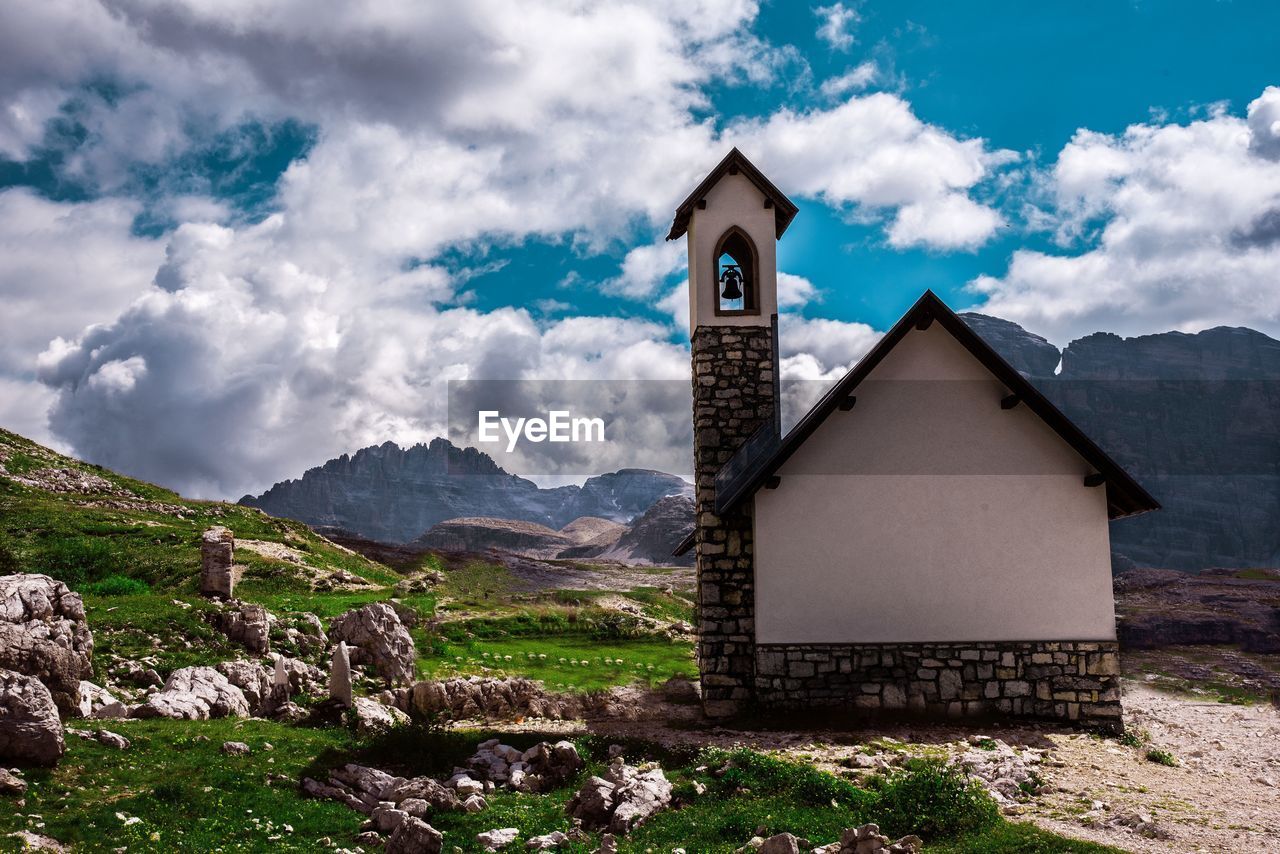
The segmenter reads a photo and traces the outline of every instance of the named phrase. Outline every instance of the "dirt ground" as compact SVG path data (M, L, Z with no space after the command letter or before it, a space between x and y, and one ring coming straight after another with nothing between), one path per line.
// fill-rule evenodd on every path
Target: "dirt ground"
M669 746L742 746L778 751L846 776L870 772L913 754L974 755L974 741L997 738L1023 758L1045 784L1037 796L1004 806L1006 814L1061 834L1136 852L1280 852L1280 711L1269 705L1241 706L1183 698L1159 692L1140 682L1126 680L1124 699L1127 728L1142 744L1098 737L1048 725L883 725L853 729L789 730L737 729L703 724L692 707L661 705L640 721L564 722L555 728L569 733L586 729L599 735L645 739ZM1151 749L1167 750L1178 762L1173 768L1147 759ZM546 721L529 725L546 732Z

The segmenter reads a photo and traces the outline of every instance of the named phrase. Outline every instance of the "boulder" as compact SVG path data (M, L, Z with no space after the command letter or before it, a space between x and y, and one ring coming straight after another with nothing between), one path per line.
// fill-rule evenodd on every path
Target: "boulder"
M255 662L237 660L220 662L216 667L217 671L226 677L227 681L241 690L251 711L256 712L262 709L264 702L270 697L272 684L272 672Z
M336 800L362 813L370 814L378 807L390 804L412 816L422 816L429 810L458 810L463 809L456 794L433 779L423 777L408 779L391 775L377 769L353 764L330 770L327 784L310 778L303 778L302 791L313 797Z
M518 838L520 832L518 828L510 827L506 828L495 829L477 834L476 841L485 852L496 852L508 846Z
M8 670L0 670L0 761L47 766L55 765L65 751L62 725L50 691L38 678Z
M0 667L37 678L47 687L57 707L63 714L74 716L80 713L80 682L92 676L93 639L86 622L82 599L63 583L41 574L0 575Z
M0 795L21 797L27 791L27 783L22 779L7 769L0 767Z
M65 735L72 735L88 741L95 741L103 745L119 750L126 750L131 746L131 742L120 734L100 729L93 731L65 728Z
M569 815L581 821L584 827L595 830L605 830L614 834L626 834L671 803L672 787L659 766L640 768L627 765L620 756L611 762L604 777L591 777L565 807Z
M199 585L201 596L218 597L229 600L233 598L234 586L234 535L228 528L216 526L204 531L201 541L201 570Z
M409 721L408 715L395 708L386 706L372 699L365 697L355 697L352 706L354 714L356 731L358 735L365 735L380 731L385 731Z
M118 704L118 699L105 689L91 682L81 680L79 688L79 710L82 717L98 717L104 708Z
M332 657L328 689L330 699L347 707L351 707L354 701L352 689L351 672L348 649L345 642L340 641L335 648Z
M439 854L443 846L443 835L421 819L407 816L398 826L386 843L385 854Z
M227 741L222 744L221 748L221 752L225 755L237 756L242 755L248 755L252 752L250 747L245 742Z
M571 840L568 835L560 831L554 831L548 834L532 837L525 843L526 850L535 852L542 851L557 850L568 844Z
M881 834L877 824L867 824L862 826L847 829L843 832L839 841L813 849L815 854L878 854L883 851L887 854L918 854L924 845L919 836L909 835L894 841Z
M355 649L351 661L356 664L371 663L390 684L410 683L416 674L416 650L413 640L392 607L385 603L373 603L349 611L333 620L329 633L330 641L344 641Z
M261 605L233 600L228 600L221 609L207 613L207 618L216 629L224 634L231 640L244 646L248 652L258 655L264 655L270 652L270 632L277 619Z
M784 832L765 839L757 850L758 854L799 854L800 850L798 839L794 834Z
M131 716L137 718L152 718L161 717L193 720L226 717L248 717L250 713L249 705L241 689L232 684L223 674L211 667L186 667L173 672L160 692L149 697L145 703L133 710Z

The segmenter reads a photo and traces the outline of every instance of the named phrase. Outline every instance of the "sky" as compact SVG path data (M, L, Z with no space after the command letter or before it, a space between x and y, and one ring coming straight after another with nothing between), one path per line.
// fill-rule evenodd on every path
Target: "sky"
M782 373L789 379L827 382L844 373L927 287L953 306L1008 318L1060 345L1100 329L1127 336L1228 325L1280 332L1280 5L1261 2L896 3L667 0L317 2L313 0L0 0L0 425L92 461L202 497L236 498L364 445L425 441L444 432L449 380L688 380L689 365L684 243L663 241L676 204L734 144L801 208L779 247ZM655 445L687 442L687 425L665 431L659 421L644 432Z

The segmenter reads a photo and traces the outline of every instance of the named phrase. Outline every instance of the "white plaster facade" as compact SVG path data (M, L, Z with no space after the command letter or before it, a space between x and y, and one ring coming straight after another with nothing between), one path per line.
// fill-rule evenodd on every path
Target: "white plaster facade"
M754 497L756 642L762 644L1093 640L1115 640L1106 490L1082 485L1091 468L1077 452L1024 404L1005 411L999 402L1009 391L940 324L910 331L857 388L854 409L833 412L778 470L779 487L759 490Z

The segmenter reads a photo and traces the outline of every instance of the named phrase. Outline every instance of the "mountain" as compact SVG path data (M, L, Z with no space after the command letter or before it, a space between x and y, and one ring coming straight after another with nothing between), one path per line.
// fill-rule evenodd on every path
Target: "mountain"
M693 528L694 518L694 501L686 495L672 495L660 499L628 527L610 541L597 540L562 552L561 557L597 558L641 565L680 566L693 566L694 554L692 550L680 557L674 557L672 553Z
M1189 570L1211 567L1280 566L1280 372L1280 342L1248 328L1219 327L1192 334L1172 332L1128 338L1100 332L1073 341L1063 350L1005 320L970 313L961 316L1152 493L1164 506L1160 511L1111 524L1112 548L1116 563Z
M531 481L505 472L487 455L474 448L462 449L439 437L427 445L418 444L406 449L389 442L340 456L306 472L300 479L280 482L259 496L244 496L239 502L279 517L296 519L313 526L340 528L377 541L393 543L411 542L439 522L460 518L483 517L532 522L555 530L580 517L589 516L627 524L664 495L691 494L693 488L678 476L642 469L626 469L588 479L584 484L542 489Z
M439 522L408 545L411 549L466 553L501 552L536 559L597 559L635 565L690 566L694 563L692 551L677 559L671 553L693 528L694 502L688 495L679 494L661 497L628 526L597 517L579 517L557 531L533 522L483 517L458 518Z

